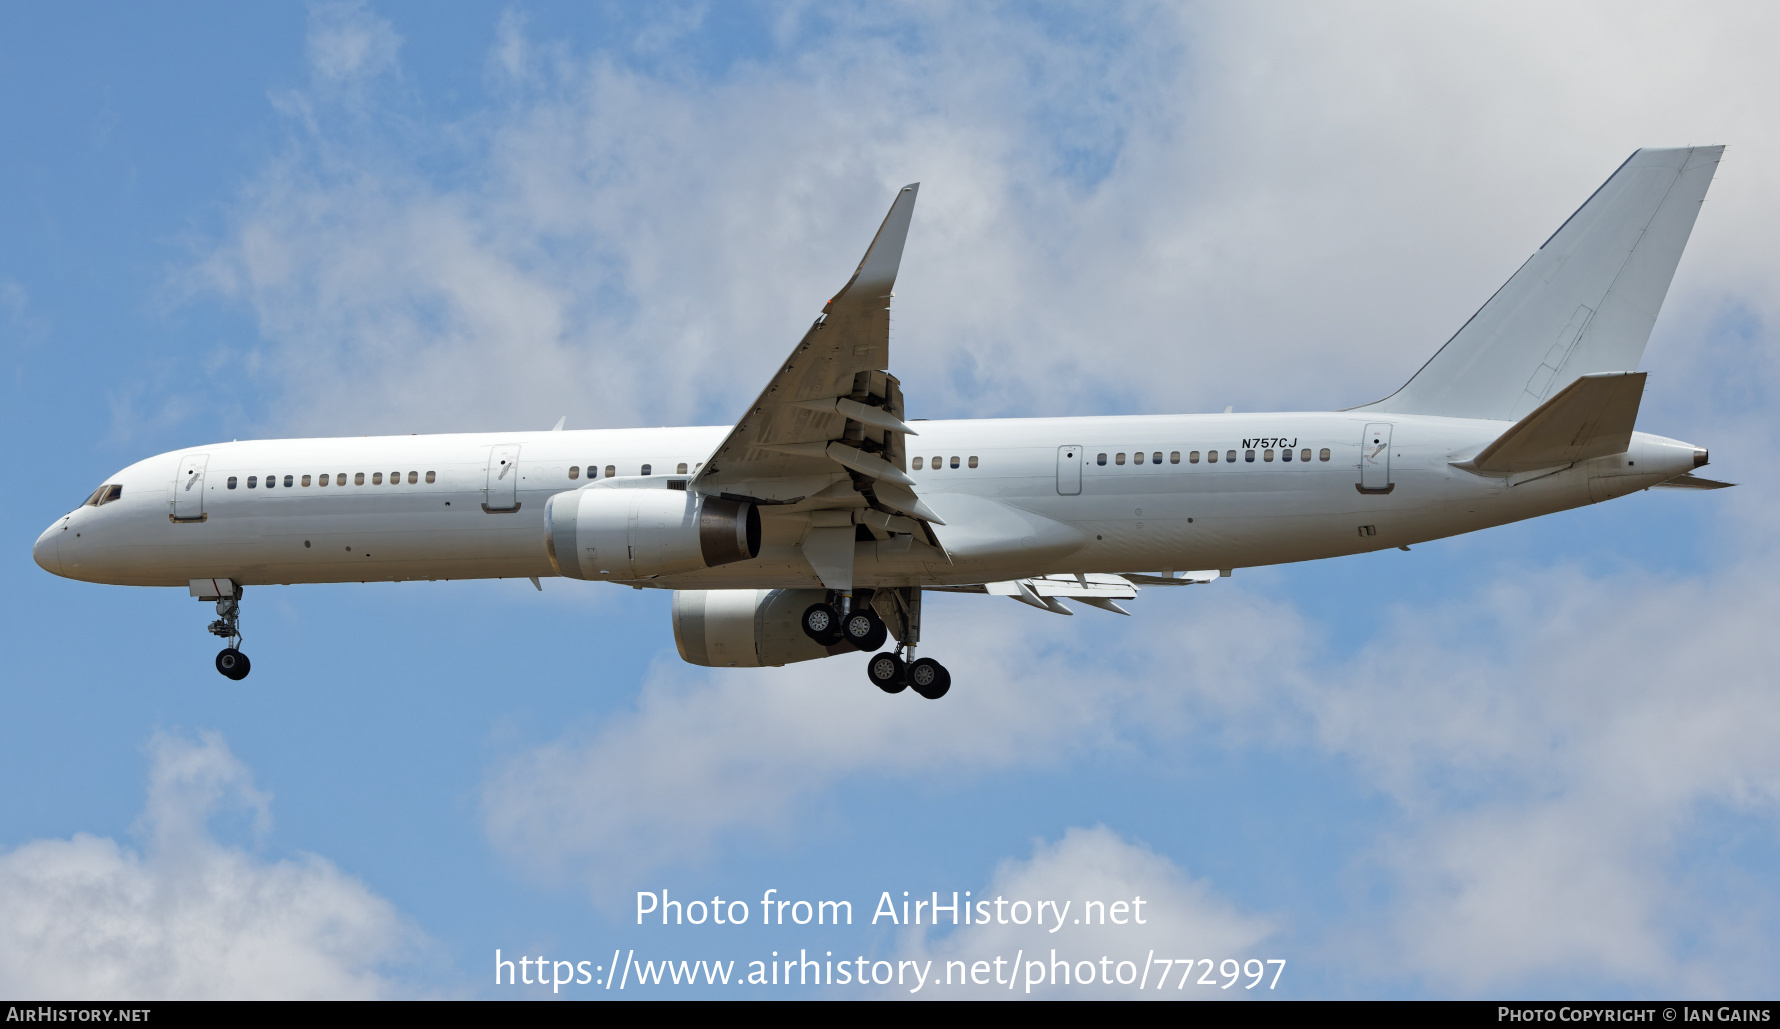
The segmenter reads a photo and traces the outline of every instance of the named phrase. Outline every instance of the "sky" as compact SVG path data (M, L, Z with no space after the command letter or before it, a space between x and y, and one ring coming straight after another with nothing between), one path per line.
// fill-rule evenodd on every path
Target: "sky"
M1780 993L1780 563L1764 461L1777 447L1780 12L1764 4L451 4L0 5L0 324L6 436L33 458L0 533L0 995L15 997L895 998L1771 998ZM729 423L852 269L899 186L923 183L899 279L891 358L914 418L1330 409L1370 402L1396 389L1636 147L1728 145L1646 354L1641 429L1705 446L1730 491L1658 491L1402 551L1261 569L1066 619L987 596L930 597L924 645L956 683L941 703L877 693L855 657L763 670L705 670L678 661L665 594L550 580L269 587L245 598L246 682L216 676L208 609L181 591L76 584L35 567L30 542L115 470L151 454L230 438ZM873 982L642 984L644 962L732 963L736 980L787 956L851 965ZM902 924L904 894L1008 901L987 924ZM638 924L639 895L750 911L742 924ZM497 952L549 962L550 985L495 984ZM1144 924L1078 924L1086 906L1142 897ZM852 925L796 925L797 901L850 903ZM996 961L989 984L943 985L947 961ZM1091 973L1064 986L1015 955Z

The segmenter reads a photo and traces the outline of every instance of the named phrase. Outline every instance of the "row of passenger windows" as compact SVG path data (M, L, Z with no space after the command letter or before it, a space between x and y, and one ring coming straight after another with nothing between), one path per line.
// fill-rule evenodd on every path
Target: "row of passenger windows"
M1307 463L1312 461L1312 448L1297 450L1285 449L1278 452L1279 460L1289 463L1295 460ZM1217 463L1221 460L1227 463L1235 463L1238 459L1238 450L1224 451L1220 459L1220 451L1206 451L1204 456L1207 463ZM1201 462L1201 452L1195 450L1186 453L1187 464L1196 464ZM1273 462L1276 458L1276 451L1272 449L1259 450L1262 461ZM1249 463L1256 461L1257 449L1242 450L1242 460ZM1316 454L1316 459L1323 462L1331 461L1330 448L1321 448ZM1163 453L1158 451L1147 455L1149 463L1159 465L1163 463ZM1168 463L1179 465L1182 459L1182 451L1173 451L1168 454ZM1143 451L1132 454L1132 463L1138 465L1146 464L1146 455ZM1113 455L1113 463L1120 466L1126 464L1127 454L1122 452ZM1098 453L1096 459L1096 465L1104 466L1108 464L1108 453Z
M586 478L592 480L599 477L599 466L589 464L586 468ZM568 470L568 478L574 480L579 478L582 470L580 466L570 466ZM653 465L649 463L640 464L639 475L648 476L653 474ZM615 477L618 473L616 465L606 465L604 469L604 475L608 478ZM689 464L685 462L679 462L676 466L674 474L688 474Z
M934 456L931 460L931 468L938 471L944 467L943 463L946 459L942 456ZM924 461L922 457L918 456L912 459L912 470L922 470L924 466ZM961 457L954 455L949 458L949 467L955 469L960 468ZM967 458L969 468L973 469L979 467L979 459L976 455Z
M343 486L348 484L347 472L334 475L323 473L318 476L286 474L282 476L282 486L286 488L297 486L308 487L314 484L324 487L329 486L331 481ZM266 475L264 479L264 489L278 488L279 484L279 475ZM389 473L388 483L393 485L402 483L404 472L397 471ZM406 479L407 484L419 484L422 472L407 471ZM384 472L370 473L370 485L384 485ZM249 489L259 488L260 476L246 476L245 486ZM366 473L360 472L353 475L353 485L366 485ZM423 479L428 484L436 482L436 471L426 471ZM230 476L227 481L227 488L232 490L238 487L238 477Z

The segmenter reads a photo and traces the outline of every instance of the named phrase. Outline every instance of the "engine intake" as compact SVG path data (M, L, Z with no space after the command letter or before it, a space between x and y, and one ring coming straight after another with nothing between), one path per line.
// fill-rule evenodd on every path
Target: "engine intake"
M760 552L761 524L758 509L751 503L708 497L688 491L661 489L610 489L590 488L552 496L545 504L546 550L557 572L566 577L593 580L634 580L723 565L755 558Z
M804 609L827 598L826 591L818 589L791 589L783 590L675 590L672 611L674 637L681 657L688 663L712 667L748 667L775 666L853 652L853 648L844 642L825 647L804 634L800 622Z

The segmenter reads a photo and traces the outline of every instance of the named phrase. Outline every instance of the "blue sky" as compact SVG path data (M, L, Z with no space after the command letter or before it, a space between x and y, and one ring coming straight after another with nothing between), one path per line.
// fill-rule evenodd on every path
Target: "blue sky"
M801 949L888 960L991 957L1031 948L1288 960L1276 996L1773 996L1780 962L1775 551L1767 514L1774 385L1774 16L1764 8L1600 5L659 6L365 4L0 8L0 343L9 366L4 426L31 465L4 516L6 674L0 691L0 992L16 996L551 996L549 989L490 986L493 950L605 963L617 947L651 958L749 960ZM958 681L943 704L878 696L848 659L762 672L710 672L677 661L663 595L552 581L263 588L246 598L252 678L236 686L213 673L206 610L180 592L80 585L43 574L27 554L35 534L118 468L146 455L217 439L495 428L724 423L851 268L897 186L924 183L899 287L893 358L915 417L1331 408L1373 400L1399 385L1634 147L1730 144L1642 366L1652 373L1639 427L1706 445L1734 492L1654 493L1401 552L1251 571L1206 587L1144 593L1127 621L1089 610L1067 621L988 597L935 597L927 641ZM634 892L667 888L677 897L849 899L864 918L882 891L1154 899L1152 926L1086 930L635 926Z

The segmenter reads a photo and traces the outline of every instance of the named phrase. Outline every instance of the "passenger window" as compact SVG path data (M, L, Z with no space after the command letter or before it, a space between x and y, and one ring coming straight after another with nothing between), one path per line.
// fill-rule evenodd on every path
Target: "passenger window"
M419 477L417 471L410 470L407 474L407 480L409 484L418 484Z
M1215 451L1208 451L1207 458L1209 463L1217 463L1219 460L1219 452Z
M1293 461L1294 457L1293 451L1289 449L1286 449L1281 451L1281 460L1285 462L1289 462Z
M1329 448L1321 448L1319 455L1319 460L1325 462L1329 461L1331 458L1331 452Z
M1252 449L1247 449L1244 453L1244 460L1248 463L1254 463L1256 456L1256 452Z
M922 470L924 461L923 457L917 456L912 459L912 466L913 470Z
M293 475L287 474L283 478L283 486L287 488L293 487L294 479Z
M1152 463L1158 465L1162 463L1162 456L1161 452L1154 452L1152 455ZM1175 463L1178 463L1178 453L1175 456Z
M1181 453L1177 451L1170 453L1170 463L1177 465L1181 462Z
M1272 449L1265 449L1263 452L1263 460L1269 463L1274 462L1275 454ZM1253 455L1251 450L1249 460L1253 461Z
M246 487L250 489L256 488L258 483L258 476L248 476L246 482Z
M354 484L363 486L365 483L365 473L360 472L354 474Z
M1201 456L1199 451L1191 451L1188 456L1188 462L1191 464L1196 464L1200 462Z
M578 479L579 473L579 466L569 466L568 477L570 480L574 480Z
M684 474L688 473L688 466L686 462L677 463L676 474Z
M319 478L319 486L328 486L330 482L330 476L327 474L322 474Z
M1232 449L1225 452L1225 459L1227 463L1234 463L1236 460L1236 451ZM1250 458L1252 461L1252 450L1250 453Z
M960 465L960 460L958 456L954 455L950 457L949 467L956 470Z
M277 483L276 475L268 475L265 479L265 489L273 489Z
M336 484L343 487L347 484L347 474L342 472L343 473L336 473L335 480L336 480Z
M979 458L976 456L972 456L968 458L968 467L973 468L973 469L979 467Z
M1115 455L1114 461L1115 465L1123 466L1126 462L1126 453L1120 452Z
M1303 462L1309 462L1311 459L1311 451L1308 447L1301 451L1300 460Z
M1140 465L1145 463L1145 454L1142 452L1136 452L1133 456L1133 463Z
M610 478L615 476L615 466L609 465L605 467L604 473L605 477Z
M1108 455L1105 453L1098 453L1096 460L1097 465L1104 466L1107 464L1107 459Z
M383 473L379 472L372 473L372 485L381 485L383 481Z
M425 473L425 482L432 485L436 480L436 472L430 470Z
M641 465L641 470L640 474L644 476L648 476L652 474L652 464L646 464Z
M301 477L301 486L308 487L312 485L312 477L306 474Z
M943 466L943 458L937 455L931 458L931 468L934 470L940 470Z
M237 478L234 476L229 476L227 480L227 488L233 490L237 488Z

